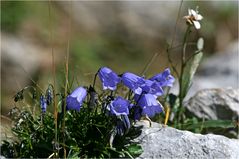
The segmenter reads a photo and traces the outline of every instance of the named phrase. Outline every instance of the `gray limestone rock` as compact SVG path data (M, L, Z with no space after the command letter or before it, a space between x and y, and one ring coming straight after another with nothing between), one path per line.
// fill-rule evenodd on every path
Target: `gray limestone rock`
M191 98L186 103L185 101L185 106L186 108L190 113L198 118L210 119L215 120L219 119L222 120L234 120L238 119L239 115L239 89L235 89L230 88L226 89L207 89L199 91L196 95Z
M163 127L162 125L155 123L152 124L152 127L147 127L148 123L143 123L144 127L142 133L136 140L142 147L144 152L137 158L225 158L229 159L230 158L234 159L239 158L239 141L235 139L230 139L223 136L217 135L208 134L208 135L195 134L191 132L178 130L170 127ZM136 124L142 125L142 121Z

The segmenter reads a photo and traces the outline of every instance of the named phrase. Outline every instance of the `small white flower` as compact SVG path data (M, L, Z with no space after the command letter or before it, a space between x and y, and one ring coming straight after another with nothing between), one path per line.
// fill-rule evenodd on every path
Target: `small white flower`
M187 20L187 21L189 24L194 25L196 29L200 29L201 25L200 25L199 21L203 19L203 16L199 14L197 10L196 11L192 9L188 9L188 15L183 17Z

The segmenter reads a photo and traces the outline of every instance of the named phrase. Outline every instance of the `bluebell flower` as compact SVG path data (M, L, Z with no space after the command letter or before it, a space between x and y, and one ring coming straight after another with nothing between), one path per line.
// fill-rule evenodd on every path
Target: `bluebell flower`
M162 106L159 102L154 95L150 94L145 94L141 95L139 99L138 98L138 102L137 105L141 107L142 111L141 115L147 115L148 117L152 117L157 113L159 113L163 111L163 107Z
M117 116L122 115L127 115L129 114L129 110L130 102L127 100L126 100L119 96L120 97L118 97L110 103L109 108L110 113Z
M130 129L130 123L129 119L127 115L121 115L121 120L123 121L125 129L128 130Z
M83 102L87 95L87 91L86 89L82 87L79 87L75 89L71 94L67 96L66 103L66 109L69 110L75 110L79 111Z
M122 136L126 133L127 133L130 128L130 123L129 119L127 115L121 115L119 120L117 120L116 126L116 130L118 135Z
M170 69L168 68L164 70L164 72L158 74L150 78L151 81L155 81L160 82L158 83L162 86L160 87L164 87L167 86L172 87L175 80L175 79L170 73Z
M141 116L142 112L142 108L139 106L134 106L132 110L133 112L133 119L136 120L140 120L140 119L142 115Z
M45 97L42 95L40 97L40 104L42 112L45 113L46 112L47 104Z
M124 127L124 123L122 121L118 120L116 124L116 134L120 136L123 136L124 134L125 128Z
M139 95L140 94L142 93L142 88L140 86L145 83L145 80L143 78L136 75L132 73L127 72L122 75L122 80L123 84L133 91L134 93Z
M115 90L117 88L117 84L120 82L120 77L118 77L118 75L110 69L106 67L101 67L98 73L98 74L103 86L103 90L109 89L110 90Z
M149 80L145 80L144 85L143 83L140 87L142 88L143 92L143 93L148 94L148 93L151 94L158 96L164 95L162 94L164 93L162 88L161 87L161 86L158 82Z
M52 95L53 97L51 89L49 87L46 92L46 101L47 105L50 105L52 101L52 97L53 99Z

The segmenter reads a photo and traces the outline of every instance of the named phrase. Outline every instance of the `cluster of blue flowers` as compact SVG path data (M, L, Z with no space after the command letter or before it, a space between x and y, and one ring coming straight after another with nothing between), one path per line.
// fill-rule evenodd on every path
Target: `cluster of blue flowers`
M135 119L138 120L142 115L146 115L149 117L153 117L157 113L164 111L162 106L156 98L164 94L163 87L172 87L173 83L175 79L170 73L170 69L165 69L163 73L160 73L148 79L139 76L129 72L127 72L121 75L118 75L109 68L105 67L99 68L98 74L103 86L103 90L109 90L114 91L117 89L117 85L121 82L133 92L134 96L134 100L132 103L129 101L119 96L114 98L107 107L111 114L118 116L123 115L128 115L130 109L135 108ZM87 95L87 90L83 87L78 87L68 96L66 100L66 104L67 110L75 110L79 111Z
M128 72L118 75L113 71L109 68L103 67L98 70L97 74L102 83L103 90L109 90L113 92L117 89L118 84L121 83L128 88L129 88L132 99L127 100L120 96L109 96L104 99L108 102L103 101L101 104L105 113L109 115L115 116L121 120L117 120L117 134L122 134L130 128L130 122L128 116L132 115L134 120L139 120L143 116L152 117L159 113L163 112L163 107L157 99L160 95L161 97L164 93L164 87L172 87L175 80L173 76L170 73L170 68L165 69L162 73L157 74L149 79L146 79L135 74ZM80 111L81 108L88 94L90 96L90 100L88 104L90 109L92 102L98 104L94 98L97 94L93 87L90 86L89 89L81 86L76 88L73 92L66 97L66 110L73 110ZM47 105L49 105L52 99L52 95L50 90L47 90L46 94L46 98L42 95L40 98L40 104L43 112L45 112Z

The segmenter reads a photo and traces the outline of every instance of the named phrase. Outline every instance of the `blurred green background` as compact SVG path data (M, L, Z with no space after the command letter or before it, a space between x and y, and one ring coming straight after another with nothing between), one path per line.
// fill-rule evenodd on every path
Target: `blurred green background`
M183 35L187 27L185 21L182 17L186 15L189 7L193 9L199 6L199 11L204 18L201 23L202 26L200 30L193 30L191 40L195 41L202 36L205 41L205 57L222 51L231 43L238 40L238 1L187 1L183 2L175 35L173 35L176 20L180 4L180 1L155 1L151 2L141 1L113 1L109 2L63 1L1 1L1 108L2 114L6 114L8 110L14 106L13 95L26 85L32 84L31 78L38 83L40 87L45 89L49 83L53 83L52 71L52 47L54 52L56 65L58 87L59 91L64 82L64 70L68 41L70 56L69 61L70 79L75 80L81 85L87 85L92 83L94 75L101 66L107 66L111 68L119 74L128 71L140 74L146 64L155 53L159 53L159 55L152 64L146 75L149 76L156 73L161 72L164 68L169 66L166 51L167 45L171 43L173 37L175 36L174 45L178 45L182 41ZM180 53L180 49L176 49L171 53L176 65ZM101 88L99 82L97 88ZM76 82L73 87L77 86Z

